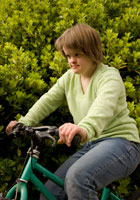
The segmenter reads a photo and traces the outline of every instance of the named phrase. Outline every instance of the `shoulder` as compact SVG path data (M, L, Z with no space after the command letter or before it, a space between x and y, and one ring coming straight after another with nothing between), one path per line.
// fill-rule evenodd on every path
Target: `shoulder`
M102 63L98 65L97 68L97 72L101 74L112 74L110 73L115 74L119 74L119 70L117 68L106 65Z
M109 65L100 64L100 66L98 66L95 78L94 79L94 84L96 85L97 89L101 88L105 88L109 89L114 88L119 88L116 90L125 91L124 84L124 83L120 74L119 70L113 67L107 66Z
M75 76L74 72L70 69L69 69L59 78L60 82L61 80L65 81L69 81L70 79L75 78Z
M60 86L65 87L65 86L70 84L74 79L75 81L75 76L74 72L70 69L69 69L57 80L57 84Z
M119 70L113 67L106 65L102 63L101 64L97 66L97 68L95 78L96 79L99 81L106 79L110 79L114 80L112 79L118 80L116 79L121 80L122 80Z
M75 74L74 73L71 69L69 69L59 78L71 77Z

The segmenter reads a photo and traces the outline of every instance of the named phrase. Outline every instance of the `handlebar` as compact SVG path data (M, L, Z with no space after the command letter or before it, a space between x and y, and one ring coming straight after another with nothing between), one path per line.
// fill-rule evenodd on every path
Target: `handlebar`
M56 144L56 140L54 136L59 136L59 129L55 126L43 126L37 127L25 126L25 125L21 123L17 123L15 127L14 127L12 132L9 134L16 136L19 134L22 135L26 136L30 136L32 139L33 140L44 141L46 139L51 139L53 142L52 146L55 146ZM81 140L81 136L78 134L76 134L73 139L72 141L72 145L76 145L80 144Z

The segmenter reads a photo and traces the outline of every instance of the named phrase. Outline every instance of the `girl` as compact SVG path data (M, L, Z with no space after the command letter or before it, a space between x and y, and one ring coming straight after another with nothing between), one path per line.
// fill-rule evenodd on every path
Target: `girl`
M118 70L103 64L103 55L102 53L100 37L97 31L88 25L80 23L65 31L57 40L55 45L58 51L62 52L69 64L70 68L57 82L54 86L37 101L25 116L20 118L19 122L29 126L34 126L59 107L66 98L71 115L72 114L74 123L66 123L59 127L59 138L58 143L61 144L65 143L67 146L71 146L71 142L76 133L77 134L81 135L81 149L71 157L56 171L56 175L65 181L65 192L60 188L50 181L46 182L46 187L54 194L57 200L69 199L70 200L98 200L97 191L114 181L129 176L136 168L139 161L139 152L140 140L138 131L135 120L129 117L129 112L127 108L126 95L124 85ZM16 121L11 121L6 129L8 133L12 131L13 126L18 122ZM41 200L45 199L42 195Z

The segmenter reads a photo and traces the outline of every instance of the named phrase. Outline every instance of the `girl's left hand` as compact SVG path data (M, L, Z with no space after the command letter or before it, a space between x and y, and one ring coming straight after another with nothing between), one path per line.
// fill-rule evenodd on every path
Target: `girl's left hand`
M76 125L72 123L67 123L63 124L63 125L59 127L59 137L60 137L58 141L58 144L63 144L65 143L69 148L71 145L71 143L75 135L78 134L81 136L81 141L82 143L85 139L86 141L86 135L87 135L85 130L77 125Z

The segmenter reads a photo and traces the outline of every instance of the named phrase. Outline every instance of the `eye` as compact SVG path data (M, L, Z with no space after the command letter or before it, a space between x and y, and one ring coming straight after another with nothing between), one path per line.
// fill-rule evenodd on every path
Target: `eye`
M78 57L81 55L78 53L76 53L75 56Z
M70 55L65 55L68 60L70 57Z

